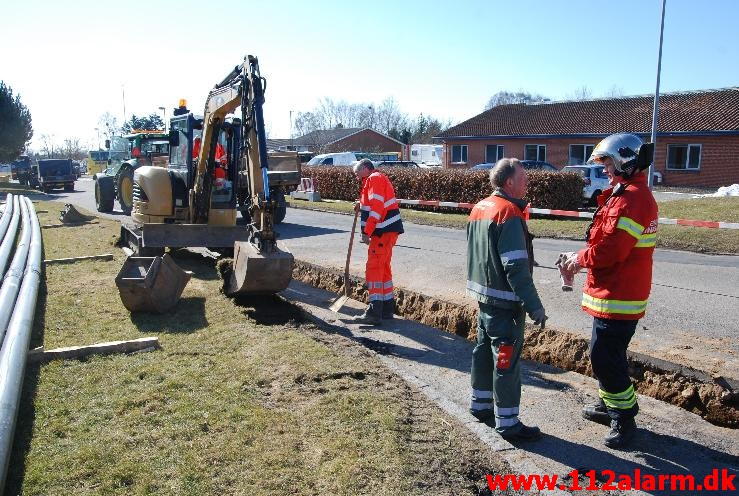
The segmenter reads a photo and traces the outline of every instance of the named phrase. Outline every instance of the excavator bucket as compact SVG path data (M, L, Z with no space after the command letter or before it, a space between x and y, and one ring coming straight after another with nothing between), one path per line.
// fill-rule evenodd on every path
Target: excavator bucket
M164 257L128 257L115 280L124 306L131 312L146 312L165 313L177 304L185 287L192 276L191 272L182 270L169 255L165 253Z
M85 215L80 212L71 204L65 204L64 209L60 213L60 222L67 224L87 223L95 219L95 217L90 215Z
M226 294L230 296L241 295L256 295L273 294L286 289L292 278L292 272L294 264L294 256L288 251L276 248L270 252L260 252L252 243L237 241L234 246L234 256L233 269L225 287Z

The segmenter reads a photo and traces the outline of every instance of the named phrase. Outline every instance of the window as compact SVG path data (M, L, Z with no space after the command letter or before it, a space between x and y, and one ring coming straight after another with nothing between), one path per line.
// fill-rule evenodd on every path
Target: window
M418 150L413 150L412 149L411 154L413 157L417 157L418 155Z
M325 158L321 163L321 165L333 165L334 162L333 157L328 157L330 158Z
M577 165L586 163L593 151L595 145L575 144L569 146L569 158L568 165Z
M546 145L525 145L525 160L531 160L546 161Z
M486 150L485 163L495 163L500 159L504 158L504 145L486 145Z
M680 170L700 170L701 144L690 144L688 145L668 145L667 162L667 169Z
M466 163L468 157L467 153L468 145L452 145L452 163Z

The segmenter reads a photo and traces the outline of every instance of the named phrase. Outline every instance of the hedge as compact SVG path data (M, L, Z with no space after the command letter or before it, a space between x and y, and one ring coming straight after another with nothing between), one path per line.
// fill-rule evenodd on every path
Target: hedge
M475 203L491 194L492 190L488 177L488 171L476 171L449 169L420 169L384 168L380 170L389 177L395 188L396 197L404 199ZM574 210L582 205L583 180L579 174L541 171L527 171L529 182L525 199L535 208ZM322 198L329 199L352 201L358 198L360 185L350 167L316 167L302 166L302 176L313 178L314 186L319 192Z

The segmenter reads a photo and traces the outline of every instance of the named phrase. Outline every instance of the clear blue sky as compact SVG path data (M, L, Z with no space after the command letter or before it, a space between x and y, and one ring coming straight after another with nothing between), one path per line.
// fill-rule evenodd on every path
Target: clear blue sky
M490 96L500 90L524 90L563 100L577 88L587 86L596 98L616 86L625 96L654 92L661 0L383 1L234 1L212 2L128 0L124 2L27 0L6 2L0 32L0 78L19 92L33 114L36 144L41 133L53 134L57 142L74 135L94 145L98 117L107 110L123 119L121 88L125 87L127 113L149 114L164 105L169 111L183 96L199 114L208 90L248 53L259 56L262 72L268 79L266 116L272 137L289 136L289 111L308 111L323 97L371 103L393 96L404 111L414 115L424 113L457 123L479 113ZM731 0L667 0L661 91L675 91L739 86L739 2Z

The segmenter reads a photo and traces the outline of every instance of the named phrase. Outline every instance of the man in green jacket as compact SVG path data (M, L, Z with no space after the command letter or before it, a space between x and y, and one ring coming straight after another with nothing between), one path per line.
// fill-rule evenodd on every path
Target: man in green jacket
M479 311L476 346L473 351L471 375L472 389L471 413L480 421L492 427L503 437L510 440L529 440L539 438L541 433L538 427L525 425L518 419L521 389L520 357L524 338L525 316L527 312L536 325L544 326L547 317L533 282L533 249L526 223L526 202L522 200L527 189L527 175L519 160L512 158L502 158L490 172L490 181L495 191L492 195L476 204L470 215L467 230L468 247L467 256L467 293L478 301Z

